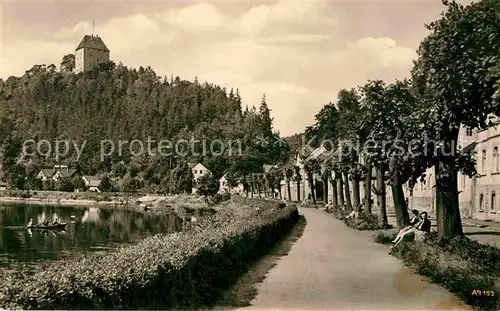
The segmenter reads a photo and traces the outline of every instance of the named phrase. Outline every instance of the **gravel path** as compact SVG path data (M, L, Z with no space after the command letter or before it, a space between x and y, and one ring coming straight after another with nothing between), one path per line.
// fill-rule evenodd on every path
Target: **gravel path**
M471 310L451 293L437 285L428 283L425 278L413 273L401 262L388 254L389 249L385 246L374 243L369 239L372 233L356 231L347 227L340 221L321 210L308 208L300 211L308 220L303 236L295 243L287 256L283 257L273 269L269 271L263 283L257 285L258 294L252 302L252 306L237 310L263 310L267 309L280 310L433 310Z

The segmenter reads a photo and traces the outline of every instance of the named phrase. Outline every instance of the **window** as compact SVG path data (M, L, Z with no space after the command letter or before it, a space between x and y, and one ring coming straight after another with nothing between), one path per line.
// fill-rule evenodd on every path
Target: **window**
M496 196L494 192L491 195L491 211L495 211L495 200Z
M197 174L197 170L194 170L194 174Z
M468 127L466 129L466 136L472 136L472 128Z
M496 145L493 150L493 159L495 168L495 172L499 172L499 161L498 148Z
M486 150L483 150L482 153L482 161L481 163L482 167L482 171L483 173L486 172Z
M479 210L482 211L484 210L483 204L484 198L483 194L480 194L479 203Z

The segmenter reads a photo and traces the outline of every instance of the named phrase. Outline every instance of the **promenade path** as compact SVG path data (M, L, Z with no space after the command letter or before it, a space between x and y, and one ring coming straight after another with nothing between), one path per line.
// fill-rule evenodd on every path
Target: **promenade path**
M423 277L412 272L399 260L388 254L389 248L371 241L372 232L360 232L347 227L340 221L320 209L303 208L299 211L305 216L307 223L302 237L295 242L287 256L282 257L274 268L269 271L262 283L256 285L258 293L250 306L237 310L472 310L455 296L438 285L431 284Z

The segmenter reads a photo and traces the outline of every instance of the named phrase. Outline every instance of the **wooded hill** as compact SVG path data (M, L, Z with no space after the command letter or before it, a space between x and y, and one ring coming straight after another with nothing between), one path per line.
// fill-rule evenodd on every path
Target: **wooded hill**
M179 78L160 77L150 67L133 69L107 61L88 72L77 74L57 70L55 65L35 65L21 77L9 77L6 81L0 80L0 139L4 150L3 168L6 179L16 188L29 188L17 176L33 177L41 167L61 163L80 168L86 174L108 174L111 178L122 178L121 190L134 190L142 187L168 185L172 169L183 165L188 161L201 162L218 178L231 166L242 175L262 169L262 165L277 163L288 156L286 146L274 144L258 145L255 137L267 137L269 141L276 141L279 135L272 130L272 119L264 95L258 110L254 107L242 109L242 100L238 91L231 90L212 84L186 81ZM203 153L202 144L198 142L194 150L185 150L188 155L156 156L130 156L127 144L121 156L116 153L100 161L101 140L113 140L117 146L119 140L141 140L145 146L149 136L151 140L167 139L175 143L180 139L206 139L207 154L198 156L192 153ZM18 164L22 143L25 139L43 140L71 139L79 144L86 141L83 154L77 162L76 151L57 161L52 153L51 157L32 156ZM240 140L243 151L242 156L225 154L217 156L210 152L209 143L215 139L225 141Z

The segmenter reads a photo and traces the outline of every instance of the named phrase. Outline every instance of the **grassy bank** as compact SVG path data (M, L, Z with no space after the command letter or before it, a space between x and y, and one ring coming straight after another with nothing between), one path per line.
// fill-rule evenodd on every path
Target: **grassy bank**
M500 249L489 245L485 245L464 236L442 240L438 239L437 234L433 231L426 242L403 242L392 250L391 254L400 259L413 268L419 273L428 277L434 282L439 284L458 295L468 304L482 310L500 310L500 300L498 296L500 292ZM383 244L390 244L398 232L394 231L383 231L376 234L374 238L376 242Z
M378 216L374 214L370 214L363 212L359 213L358 217L354 218L350 218L346 219L347 214L344 210L339 207L335 207L328 210L327 212L333 214L333 216L340 220L342 220L347 226L357 230L372 230L389 229L393 226L389 225L383 226L379 225Z
M276 202L259 203L264 205L258 210L233 203L227 202L224 209L203 221L193 224L189 230L171 235L159 235L146 239L135 245L124 247L114 252L103 254L85 254L69 260L49 262L41 266L34 272L19 271L15 273L4 272L0 277L0 306L4 308L43 309L122 309L143 308L152 309L191 308L210 305L219 299L222 293L228 288L258 259L276 244L298 222L298 213L296 207L276 208Z

